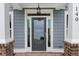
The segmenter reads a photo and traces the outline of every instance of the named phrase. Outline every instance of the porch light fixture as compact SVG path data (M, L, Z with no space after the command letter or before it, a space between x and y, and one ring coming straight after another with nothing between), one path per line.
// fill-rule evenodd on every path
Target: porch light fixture
M39 4L38 2L37 13L37 14L41 14L41 9L39 5Z

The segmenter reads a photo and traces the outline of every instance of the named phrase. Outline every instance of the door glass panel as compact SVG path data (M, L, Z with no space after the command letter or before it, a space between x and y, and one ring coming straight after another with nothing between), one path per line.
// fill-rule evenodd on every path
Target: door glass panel
M42 20L34 20L34 40L40 40L44 39L44 21Z
M48 47L52 46L51 45L51 44L50 41L51 43L50 36L50 32L51 26L51 22L52 21L48 20Z

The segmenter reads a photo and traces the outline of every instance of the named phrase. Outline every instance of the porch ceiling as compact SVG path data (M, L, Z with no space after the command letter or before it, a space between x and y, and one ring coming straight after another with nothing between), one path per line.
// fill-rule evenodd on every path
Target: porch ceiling
M40 8L52 8L61 9L65 9L65 7L67 3L39 3ZM20 8L22 9L23 8L37 8L38 7L38 3L12 3L11 5L15 8L13 9Z

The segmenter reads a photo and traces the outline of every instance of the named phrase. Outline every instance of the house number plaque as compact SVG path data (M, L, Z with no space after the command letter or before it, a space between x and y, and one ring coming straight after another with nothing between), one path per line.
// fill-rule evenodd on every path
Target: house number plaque
M76 11L75 16L76 14L75 21L78 21L79 20L78 17L78 7L76 7Z

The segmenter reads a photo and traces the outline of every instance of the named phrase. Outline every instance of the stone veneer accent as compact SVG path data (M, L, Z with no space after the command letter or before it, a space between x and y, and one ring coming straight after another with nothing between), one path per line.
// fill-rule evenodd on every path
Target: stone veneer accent
M73 44L65 41L64 44L64 56L79 56L79 44L74 44L76 43ZM4 56L13 56L14 55L13 48L13 41L11 42L9 42L5 44L0 44L0 54Z
M64 44L64 55L67 56L79 56L79 44L77 44L73 43L73 44L65 41Z
M3 56L12 56L13 54L13 42L9 42L5 44L0 44L0 54Z

